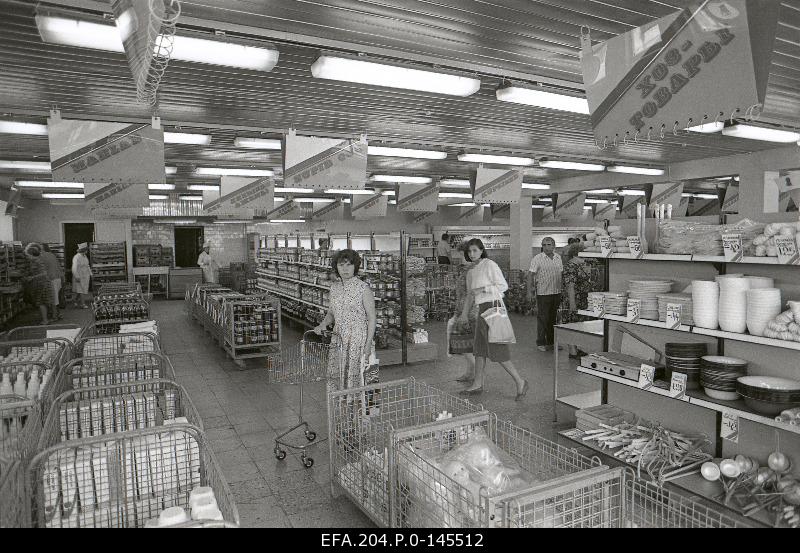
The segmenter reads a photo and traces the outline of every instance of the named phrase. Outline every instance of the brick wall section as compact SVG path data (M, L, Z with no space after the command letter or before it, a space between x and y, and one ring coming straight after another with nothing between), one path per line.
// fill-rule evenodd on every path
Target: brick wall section
M211 243L212 251L220 266L227 266L233 262L243 262L247 261L248 254L246 246L246 234L245 225L237 224L199 224L195 226L203 226L205 240ZM174 247L174 225L166 224L159 224L143 221L132 221L132 237L134 245L145 244L159 244L165 247Z

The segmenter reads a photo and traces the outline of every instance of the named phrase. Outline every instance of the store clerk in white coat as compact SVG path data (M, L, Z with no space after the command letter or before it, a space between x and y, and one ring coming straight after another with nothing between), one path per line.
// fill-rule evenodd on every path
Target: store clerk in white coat
M206 242L203 247L203 249L198 258L197 264L203 270L204 282L211 283L217 283L217 264L211 255L210 250L210 243Z
M75 296L75 305L84 309L88 309L87 302L90 291L91 271L89 260L86 254L88 247L88 243L80 243L78 246L78 251L73 258L71 270L72 272L72 285Z

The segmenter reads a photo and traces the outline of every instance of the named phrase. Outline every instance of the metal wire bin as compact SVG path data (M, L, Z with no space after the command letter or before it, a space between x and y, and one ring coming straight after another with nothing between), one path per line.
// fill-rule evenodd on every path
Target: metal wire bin
M60 442L135 430L142 430L161 426L179 417L185 418L189 424L203 429L202 420L184 388L175 382L164 379L155 379L147 382L146 391L139 392L131 391L136 385L110 385L74 389L61 394L54 402L44 423L38 445L39 451L55 445Z
M445 528L478 527L612 527L618 525L623 507L623 471L604 467L597 458L591 459L507 422L498 422L495 415L486 412L397 431L394 435L389 457L391 485L391 521L395 527L431 526ZM528 473L529 481L512 490L489 498L485 489L470 488L450 477L434 459L462 444L481 432L491 440L499 450L509 457Z
M281 351L280 361L268 367L268 380L273 383L298 385L300 393L298 423L275 437L274 455L279 461L286 458L286 448L302 451L301 460L306 468L313 466L314 460L306 454L306 449L327 440L327 437L317 440L317 433L303 417L304 394L303 389L304 383L318 382L332 378L339 378L341 371L341 341L337 334L327 334L328 342L312 341L308 339L314 332L309 330L303 334L302 340L295 346ZM302 427L306 443L298 444L290 442L285 438Z
M37 402L24 397L12 396L0 396L0 528L15 528L25 526L24 486L24 468L30 460L35 452L42 424L40 406Z
M28 363L42 365L53 372L57 372L58 368L68 362L72 357L72 343L64 338L37 338L35 339L17 340L0 342L0 373L7 372L3 367Z
M96 327L92 324L77 340L73 349L75 357L91 357L131 353L160 352L159 336L149 332L134 332L110 334L94 334Z
M48 338L48 332L60 332L73 334L82 332L82 326L75 324L55 324L51 325L22 326L11 329L5 336L5 341L36 340L42 340ZM73 342L77 339L77 334L75 339L71 339L66 337L59 338Z
M141 285L137 282L135 283L103 283L95 295L97 296L110 295L129 294L133 295L138 294L141 298L142 292Z
M389 453L392 431L428 424L447 412L455 417L484 411L480 406L410 378L328 393L331 478L332 492L335 496L340 489L368 516L379 526L386 527L390 525L389 508L390 504L389 473L390 465Z
M30 521L32 526L40 528L83 528L90 527L141 528L167 508L180 506L188 511L190 492L201 486L211 487L223 520L194 520L179 526L239 526L239 516L232 494L219 468L210 446L201 430L189 424L175 424L167 426L63 442L41 452L34 457L27 472L27 481Z

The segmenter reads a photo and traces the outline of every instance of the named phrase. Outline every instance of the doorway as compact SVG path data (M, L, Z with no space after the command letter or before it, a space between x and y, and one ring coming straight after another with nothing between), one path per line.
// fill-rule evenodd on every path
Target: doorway
M175 227L174 232L175 256L175 261L176 267L198 267L197 260L202 248L204 241L204 231L203 227Z
M83 243L89 243L94 241L95 228L94 223L63 223L63 227L65 264L65 270L67 282L71 282L71 272L72 260L78 249L78 244Z

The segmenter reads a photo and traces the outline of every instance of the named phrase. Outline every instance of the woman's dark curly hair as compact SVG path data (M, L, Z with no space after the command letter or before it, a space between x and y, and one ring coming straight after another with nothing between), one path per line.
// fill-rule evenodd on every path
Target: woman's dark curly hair
M338 271L338 264L343 261L347 261L354 266L354 276L358 275L361 264L361 259L358 253L351 249L346 249L336 252L333 257L331 264L336 276L341 278Z
M476 246L482 251L481 260L488 257L484 244L479 238L473 238L467 242L464 251L464 257L467 262L473 262L469 254L469 250L471 246Z

